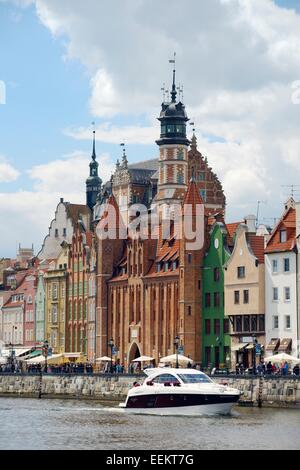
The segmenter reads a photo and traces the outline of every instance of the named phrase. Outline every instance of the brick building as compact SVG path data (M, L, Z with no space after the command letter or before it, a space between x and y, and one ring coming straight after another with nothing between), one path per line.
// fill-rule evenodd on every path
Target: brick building
M118 351L117 359L128 366L131 361L141 355L153 356L157 364L162 356L174 353L174 338L179 336L184 353L198 362L202 362L202 273L204 251L208 243L209 224L208 220L224 218L225 198L220 182L198 150L195 136L189 141L186 134L186 124L188 120L184 104L176 100L175 71L170 102L163 102L159 120L161 124L160 138L157 142L159 149L159 160L140 163L139 168L129 165L124 151L122 165L118 164L111 181L102 188L94 209L96 232L111 221L108 207L112 207L117 215L114 219L115 238L97 238L97 301L96 316L97 356L110 354L109 343L111 338ZM176 238L176 221L172 223L170 233L166 236L162 229L165 218L174 219L174 207L191 206L190 225L195 229L197 221L196 208L204 206L202 233L203 245L196 249L191 248L192 239ZM128 210L128 204L140 202L147 206L149 216L156 210L158 215L158 223L152 227L147 238L137 231L135 236L130 235L125 239L119 236ZM148 215L144 214L146 225L150 226Z

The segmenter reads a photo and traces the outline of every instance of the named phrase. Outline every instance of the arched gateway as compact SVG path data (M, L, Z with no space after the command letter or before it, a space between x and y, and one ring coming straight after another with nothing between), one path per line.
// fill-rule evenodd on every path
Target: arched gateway
M141 356L141 353L139 347L136 343L133 343L130 348L128 359L129 364L135 359L136 359Z

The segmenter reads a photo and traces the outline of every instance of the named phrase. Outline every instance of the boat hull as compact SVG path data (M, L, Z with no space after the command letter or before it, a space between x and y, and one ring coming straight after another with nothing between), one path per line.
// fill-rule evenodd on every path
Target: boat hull
M125 406L120 408L127 412L125 413L136 414L156 415L163 416L198 416L221 415L226 415L230 414L234 403L221 403L223 404L205 405L185 406L179 407L157 408L129 408Z
M229 414L233 405L239 400L239 395L228 395L224 394L220 395L198 394L181 394L176 393L172 394L155 394L135 395L128 397L125 408L129 411L135 413L151 414L170 415L197 415L220 414Z

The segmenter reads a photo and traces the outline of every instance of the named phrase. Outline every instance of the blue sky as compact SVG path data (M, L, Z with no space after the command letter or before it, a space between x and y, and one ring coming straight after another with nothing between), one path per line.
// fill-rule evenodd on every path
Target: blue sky
M280 182L286 184L298 182L289 178L291 167L284 168L281 182L274 173L279 201L274 202L274 195L267 191L273 167L271 157L265 157L265 143L268 139L267 130L281 124L261 117L266 132L254 140L250 122L242 117L236 131L235 118L222 105L219 110L221 91L223 100L226 93L239 102L241 89L248 102L266 99L263 91L268 87L281 96L274 84L285 85L300 78L293 56L283 66L272 63L286 36L284 28L297 30L298 18L285 15L278 49L257 65L261 52L271 48L273 39L265 37L270 27L280 36L280 10L274 10L274 18L267 20L264 9L256 10L257 19L267 23L264 32L256 29L254 12L245 14L239 33L245 44L254 43L241 56L249 54L248 64L253 62L253 69L243 75L243 65L238 68L240 51L231 49L237 47L233 22L236 9L226 6L225 16L209 9L220 0L213 0L198 13L215 21L202 32L202 37L186 38L184 32L167 30L164 24L146 4L123 19L121 10L108 40L109 33L97 31L106 26L100 15L115 18L114 5L100 9L99 1L87 0L86 11L94 4L96 10L82 19L85 2L78 0L70 3L74 19L69 21L66 5L70 1L38 0L27 7L20 6L25 0L0 0L0 79L6 83L6 105L0 105L0 174L0 209L8 227L0 232L1 256L13 256L16 242L31 244L31 240L38 246L45 235L59 197L75 198L77 202L84 202L84 181L88 171L88 157L91 152L91 122L95 119L97 126L108 126L110 130L97 144L100 162L100 176L107 179L120 152L119 142L126 141L129 161L137 161L157 156L157 148L154 141L159 129L156 118L159 113L161 97L160 86L170 78L168 59L175 48L178 53L179 76L185 83L187 108L191 118L197 117L198 141L224 184L232 204L227 212L230 219L240 218L248 212L256 212L257 199L269 201L263 210L265 218L279 216L284 195L280 193ZM233 186L244 178L249 182L249 192L237 203ZM234 175L234 168L227 168L226 149L236 160L245 162L242 174ZM261 152L260 164L266 159L257 174L247 174L252 153ZM294 9L300 14L300 0L275 0L279 7ZM288 157L282 155L282 160L292 161L297 144L290 128L285 132L292 144ZM44 200L36 210L35 218L24 219L24 211L30 211L30 200ZM222 76L218 76L217 66L225 54L236 58L236 62L222 67ZM54 177L63 180L70 171L71 187L63 187L60 181L55 187ZM62 161L63 175L56 174L51 162ZM201 56L197 73L191 74L198 51ZM175 12L169 26L177 24L179 15ZM159 46L145 39L147 35L156 39ZM260 4L269 9L270 0L262 0ZM199 3L190 0L190 6L199 9ZM124 57L122 42L128 51L128 58ZM256 120L253 109L248 109L252 119ZM256 184L256 194L251 194L252 184ZM224 36L223 29L227 33L232 31L232 38ZM296 120L297 111L294 107L291 111ZM133 138L135 130L143 137ZM87 22L76 29L81 19ZM77 162L81 173L75 175ZM192 44L200 44L194 52ZM135 14L136 22L129 24ZM87 165L84 175L84 160Z

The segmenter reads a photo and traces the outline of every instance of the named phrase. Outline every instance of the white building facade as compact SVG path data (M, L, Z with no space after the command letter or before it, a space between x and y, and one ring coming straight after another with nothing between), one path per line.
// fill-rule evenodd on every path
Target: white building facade
M265 289L266 311L266 357L278 353L285 352L299 357L299 266L296 223L297 213L296 204L291 198L285 206L285 211L281 219L275 228L267 244L265 251Z

